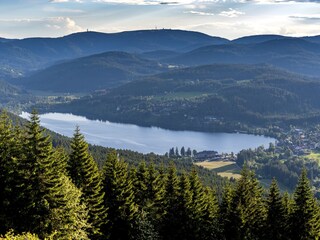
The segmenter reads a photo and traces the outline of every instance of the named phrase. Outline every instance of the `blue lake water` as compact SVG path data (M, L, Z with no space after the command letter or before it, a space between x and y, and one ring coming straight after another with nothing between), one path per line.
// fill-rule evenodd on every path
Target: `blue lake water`
M128 149L144 153L153 152L159 154L163 154L169 151L170 148L175 147L181 148L182 146L200 151L205 150L214 150L220 153L236 153L243 149L255 148L262 145L268 147L270 142L275 142L275 139L263 136L259 136L246 134L230 133L213 133L189 131L178 131L168 130L156 127L145 127L129 124L114 123L106 121L90 120L84 117L71 114L54 113L40 114L41 125L57 133L70 137L72 136L77 125L81 128L81 132L85 137L87 142L97 145L119 149ZM24 118L28 118L29 114L24 111L20 116Z

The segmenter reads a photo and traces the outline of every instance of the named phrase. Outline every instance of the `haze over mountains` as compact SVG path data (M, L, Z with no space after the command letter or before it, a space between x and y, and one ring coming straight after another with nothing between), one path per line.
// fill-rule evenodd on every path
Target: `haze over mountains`
M138 79L141 75L150 75L176 68L214 64L268 64L301 74L316 76L320 73L320 36L311 37L295 38L277 35L263 35L243 37L232 41L222 38L209 36L201 33L176 30L144 30L110 34L94 32L85 32L72 34L61 38L31 38L19 40L1 39L0 44L0 78L9 80L16 79L12 83L24 86L29 89L57 92L89 92L106 88L115 87L130 81Z
M169 30L148 30L144 31L138 31L115 33L111 34L95 32L85 32L72 34L61 38L30 38L18 40L4 40L0 41L0 69L6 67L14 71L10 74L5 75L15 77L22 73L22 74L45 67L61 60L71 59L109 51L146 52L144 51L165 50L188 51L199 47L214 44L219 44L228 43L227 39L209 36L201 33L176 30L173 31Z
M314 75L319 73L318 58L320 40L320 36L299 38L293 38L277 35L264 35L243 37L232 41L222 38L209 36L201 33L178 30L143 30L137 31L115 33L110 34L95 32L84 32L72 34L61 38L52 38L0 39L0 78L15 78L28 75L34 71L53 65L60 62L77 58L112 51L119 51L131 53L143 53L142 58L148 58L159 61L163 63L180 64L186 66L216 63L247 63L251 64L268 63L288 69L303 74ZM302 67L297 68L298 65Z

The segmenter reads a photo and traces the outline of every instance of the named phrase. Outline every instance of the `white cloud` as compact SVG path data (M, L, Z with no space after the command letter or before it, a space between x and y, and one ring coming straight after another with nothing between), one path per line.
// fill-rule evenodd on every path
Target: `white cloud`
M192 11L186 11L183 13L192 14L203 16L212 16L216 15L213 13L201 11L196 11L190 10Z
M220 12L220 14L218 15L226 17L233 18L237 17L241 15L244 15L245 13L240 11L234 10L236 9L229 8L229 10Z
M23 33L27 28L31 32L31 36L61 36L61 34L67 34L75 32L83 31L84 29L77 24L74 20L69 17L50 17L50 18L28 19L30 18L12 19L0 19L0 32L6 33L7 35L13 33L19 37L20 32ZM60 30L58 31L52 31L54 30Z
M86 11L79 9L63 8L56 7L50 6L44 8L44 11L48 12L59 13L83 13Z

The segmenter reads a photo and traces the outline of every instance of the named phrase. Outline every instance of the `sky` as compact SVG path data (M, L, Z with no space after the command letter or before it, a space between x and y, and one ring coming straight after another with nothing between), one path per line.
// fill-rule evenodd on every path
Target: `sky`
M0 37L9 38L48 37L58 37L81 31L115 32L142 29L179 29L197 31L211 35L233 39L243 36L261 34L278 34L290 36L303 36L320 35L320 0L198 0L0 0Z

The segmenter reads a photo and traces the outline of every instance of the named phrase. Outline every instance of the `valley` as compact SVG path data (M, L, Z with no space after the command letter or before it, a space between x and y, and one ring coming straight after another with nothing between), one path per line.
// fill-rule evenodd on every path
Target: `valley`
M267 186L272 176L276 176L283 189L292 190L303 166L307 167L309 176L313 175L315 192L319 192L318 181L320 173L314 163L318 161L317 129L320 119L320 90L319 65L320 42L318 36L296 38L277 35L267 35L251 36L230 40L194 32L167 29L125 32L112 34L85 32L52 39L42 38L1 41L3 49L0 75L3 79L0 89L3 93L0 106L18 114L24 111L30 112L35 108L43 118L43 126L70 137L77 124L84 128L84 134L90 143L118 149L128 149L146 154L153 152L162 156L172 148L190 148L201 152L205 150L238 153L232 160L236 168L225 166L219 167L215 166L213 170L222 176L234 179L239 177L239 170L245 163L259 174L259 180ZM308 137L295 142L296 134L293 129L301 129ZM194 158L188 159L178 154L169 156L178 161L198 161ZM214 161L205 161L199 165L215 165L224 159L218 158ZM269 142L275 143L276 138L275 150L270 150Z
M320 239L320 8L320 0L256 0L252 1L176 0L2 0L0 7L0 240L305 240Z

